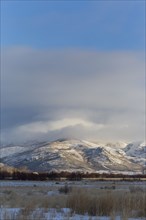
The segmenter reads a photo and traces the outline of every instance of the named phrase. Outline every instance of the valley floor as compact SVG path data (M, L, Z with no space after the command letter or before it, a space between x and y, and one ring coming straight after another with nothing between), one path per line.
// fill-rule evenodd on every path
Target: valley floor
M82 181L62 181L58 182L54 181L0 181L0 207L1 205L0 216L0 220L138 220L136 219L142 220L146 219L146 181L140 181L131 182L123 181L93 181L86 180Z
M3 220L12 220L16 219L31 220L112 220L110 219L119 220L127 219L130 220L145 220L146 218L137 217L135 218L127 218L119 216L89 216L88 214L82 215L76 214L71 212L71 210L66 208L60 210L54 209L45 210L43 209L38 209L32 212L31 215L30 215L25 218L25 216L21 214L21 209L19 208L1 208L0 215L0 219Z

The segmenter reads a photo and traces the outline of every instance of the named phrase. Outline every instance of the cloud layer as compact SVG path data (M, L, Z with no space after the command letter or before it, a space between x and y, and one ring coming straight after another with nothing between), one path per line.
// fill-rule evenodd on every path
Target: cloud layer
M70 137L111 140L131 140L144 139L145 90L145 76L144 55L137 52L130 52L126 51L120 52L116 51L110 52L100 52L89 50L70 49L62 50L42 50L24 47L5 48L2 52L2 60L1 89L2 93L1 97L2 111L2 141L23 141L42 138L53 139L63 137Z

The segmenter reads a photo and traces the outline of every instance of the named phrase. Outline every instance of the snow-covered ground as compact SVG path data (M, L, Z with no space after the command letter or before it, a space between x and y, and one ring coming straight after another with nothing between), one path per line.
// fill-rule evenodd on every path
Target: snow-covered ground
M14 155L18 153L20 153L24 152L28 150L26 147L16 146L13 146L9 147L4 147L0 149L0 156L1 158L6 157L8 157Z
M83 215L75 214L77 213L72 213L70 209L68 208L63 208L59 210L52 208L54 209L43 210L45 209L37 209L35 210L29 215L30 219L31 220L35 219L37 217L35 216L40 217L41 220L110 220L112 219L111 216L90 216L87 214ZM19 219L20 216L21 218L21 211L24 211L20 208L5 208L1 207L0 212L0 219L2 220L6 220L6 218L7 216L7 219L12 220ZM135 217L137 218L128 218L128 220L145 220L146 218L141 218ZM114 220L121 220L124 218L119 216L114 216Z
M98 181L94 180L88 181L89 180L75 181L58 181L60 182L52 181L3 181L3 179L0 183L0 187L35 187L33 186L41 187L58 186L64 186L65 184L70 185L68 186L87 188L85 187L91 188L95 188L99 189L102 187L107 186L111 186L114 184L116 185L116 189L120 189L120 190L124 189L128 189L130 185L135 186L140 186L146 189L146 182L144 181L130 181L132 182L126 181Z

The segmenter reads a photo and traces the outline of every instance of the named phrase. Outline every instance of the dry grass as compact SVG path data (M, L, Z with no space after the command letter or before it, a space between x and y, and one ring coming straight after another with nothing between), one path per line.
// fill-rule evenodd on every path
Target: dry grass
M10 220L31 220L33 212L33 219L37 220L44 219L44 213L50 208L54 208L57 210L61 210L61 208L67 207L71 209L73 213L83 214L87 213L92 216L110 216L111 220L114 220L116 215L120 215L122 220L126 220L129 217L146 217L146 209L145 211L146 203L146 193L143 189L137 188L131 188L128 190L110 190L104 189L90 188L73 187L72 190L67 193L59 193L60 188L60 186L56 186L52 187L18 187L20 188L13 187L9 187L1 189L0 194L0 205L4 207L11 207L22 208L20 213L16 216L9 216L8 213L5 213L5 219ZM52 195L48 195L49 190L55 190L58 194ZM36 209L40 207L42 209Z
M140 191L134 193L121 191L102 190L96 191L96 193L90 190L80 189L75 189L67 198L67 207L71 208L73 210L78 213L83 214L87 212L91 215L108 216L112 216L116 214L120 214L124 219L127 215L129 217L131 216L138 217L145 216L146 218L146 209L145 211L146 203L146 195L144 192Z

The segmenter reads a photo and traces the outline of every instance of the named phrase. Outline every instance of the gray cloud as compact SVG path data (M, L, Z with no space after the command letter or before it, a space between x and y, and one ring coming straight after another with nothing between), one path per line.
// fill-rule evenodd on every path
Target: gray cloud
M13 141L39 138L44 137L48 139L69 136L87 138L115 140L118 139L127 140L144 139L144 114L145 96L144 55L140 53L124 51L122 52L102 52L81 50L77 49L58 50L40 50L24 47L2 49L2 62L1 81L2 127L2 136L3 140ZM62 126L55 127L51 129L52 124L62 123Z

